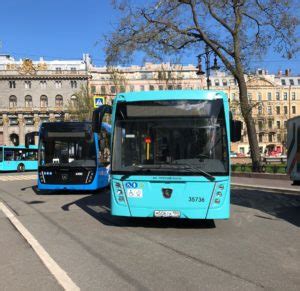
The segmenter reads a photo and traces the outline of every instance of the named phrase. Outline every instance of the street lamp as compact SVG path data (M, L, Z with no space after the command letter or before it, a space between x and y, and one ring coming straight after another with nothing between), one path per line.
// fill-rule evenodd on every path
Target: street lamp
M210 87L210 70L219 70L220 68L217 63L217 54L213 52L214 51L209 49L208 45L206 45L205 48L205 52L197 56L198 60L198 67L197 65L198 71L195 73L198 75L204 75L205 73L203 70L202 72L202 57L204 58L206 67L205 68L206 72L207 87L208 91ZM210 58L213 53L214 55L214 62L213 66L210 66Z

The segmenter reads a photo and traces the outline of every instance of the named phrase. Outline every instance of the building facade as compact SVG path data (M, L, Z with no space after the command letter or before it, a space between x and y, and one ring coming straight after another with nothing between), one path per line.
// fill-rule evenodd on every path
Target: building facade
M248 97L256 126L259 145L261 153L268 155L280 155L286 153L285 145L286 137L286 123L288 119L300 114L300 76L291 76L291 72L287 70L283 75L280 71L277 75L269 74L264 70L259 69L252 75L246 76L248 92ZM197 67L191 65L185 66L179 65L147 63L143 66L118 67L113 69L105 67L90 67L91 80L90 85L91 91L94 96L104 96L108 105L118 92L157 90L192 89L206 89L207 85L205 76L197 76ZM239 102L239 91L237 83L233 76L222 72L214 72L210 78L210 89L223 91L227 93L234 118L242 120ZM232 151L240 155L247 155L250 151L247 134L246 126L244 124L241 142L232 144Z
M69 103L76 99L76 93L82 85L88 86L89 75L88 70L90 63L89 55L84 55L83 60L57 61L46 61L42 58L38 61L33 61L29 59L17 60L8 55L0 55L0 144L11 145L24 144L26 133L38 130L40 123L44 121L59 121L68 119L68 109Z

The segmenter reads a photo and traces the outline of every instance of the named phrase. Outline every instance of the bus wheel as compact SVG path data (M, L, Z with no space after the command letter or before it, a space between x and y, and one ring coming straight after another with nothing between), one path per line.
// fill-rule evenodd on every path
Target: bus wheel
M24 172L25 171L25 167L24 164L19 164L17 168L17 171L20 172Z

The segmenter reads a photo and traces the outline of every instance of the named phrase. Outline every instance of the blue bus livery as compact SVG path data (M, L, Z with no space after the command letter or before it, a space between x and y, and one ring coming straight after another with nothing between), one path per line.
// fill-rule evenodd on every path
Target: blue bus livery
M0 171L15 171L22 172L28 170L37 170L38 166L37 155L38 150L37 146L32 145L28 148L24 146L18 145L20 146L0 146Z
M184 90L180 91L160 91L138 92L119 94L115 99L112 107L105 105L95 110L93 117L94 132L101 132L101 122L105 114L112 114L111 171L111 214L120 216L143 217L171 217L197 219L227 219L230 215L230 141L239 141L241 133L241 122L232 120L229 110L228 99L226 93L215 91Z
M38 190L94 190L108 186L109 182L109 146L108 138L110 127L108 124L103 124L104 129L101 133L101 137L92 131L92 124L89 122L58 122L54 123L43 123L40 128L39 135L39 155L38 178ZM107 139L107 144L104 143Z

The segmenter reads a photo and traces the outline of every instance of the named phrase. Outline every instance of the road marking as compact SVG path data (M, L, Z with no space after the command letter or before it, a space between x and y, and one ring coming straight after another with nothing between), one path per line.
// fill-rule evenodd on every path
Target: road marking
M35 180L37 179L37 175L35 174L33 175L15 175L11 176L13 175L0 176L0 181L5 181L3 182L11 181L28 180Z
M30 245L48 269L58 282L65 290L76 291L80 289L72 280L68 275L50 256L47 252L42 246L34 237L22 224L6 205L0 202L0 208L6 216L10 221L26 240Z

